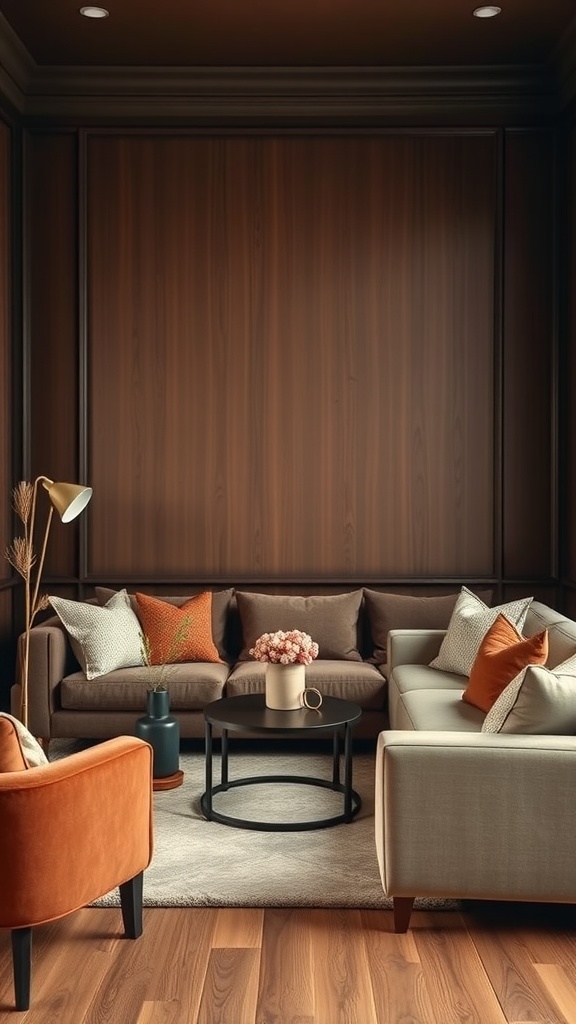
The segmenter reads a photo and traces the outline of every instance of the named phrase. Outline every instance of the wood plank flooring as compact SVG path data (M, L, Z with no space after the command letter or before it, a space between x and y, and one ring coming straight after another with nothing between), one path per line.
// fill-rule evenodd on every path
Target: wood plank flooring
M544 905L469 903L459 912L414 912L409 933L395 935L390 911L319 910L145 909L143 936L135 942L123 938L119 910L85 909L60 921L38 928L34 936L31 1010L14 1012L10 936L8 931L0 931L0 1023L23 1024L576 1024L576 908Z

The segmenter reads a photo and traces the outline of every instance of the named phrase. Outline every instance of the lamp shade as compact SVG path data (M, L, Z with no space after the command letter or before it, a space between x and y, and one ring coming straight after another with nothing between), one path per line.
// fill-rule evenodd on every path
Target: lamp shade
M93 492L92 488L76 484L46 481L42 482L47 491L53 505L60 516L62 522L66 523L76 518L83 510L90 500Z

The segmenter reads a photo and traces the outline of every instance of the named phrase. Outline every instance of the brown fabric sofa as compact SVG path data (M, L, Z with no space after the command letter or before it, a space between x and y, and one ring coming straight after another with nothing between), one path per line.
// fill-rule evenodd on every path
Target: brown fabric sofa
M355 700L365 710L356 735L375 737L387 724L385 674L369 659L374 649L368 630L362 590L340 595L305 598L299 596L281 597L229 590L213 593L212 610L213 639L222 660L218 663L193 662L171 665L166 677L172 711L179 719L182 738L201 738L204 734L203 706L221 697L264 690L265 665L250 659L249 648L262 632L293 628L305 628L320 644L319 658L306 669L307 684L318 687L323 694ZM29 687L29 729L45 741L59 737L101 739L134 732L136 720L145 712L147 684L152 670L145 666L122 668L89 681L75 657L67 632L56 615L34 627L31 633ZM114 591L98 587L92 603L105 604ZM20 686L12 687L12 714L19 714ZM170 603L182 604L192 595L162 598Z
M222 659L221 663L191 662L170 666L167 678L172 713L179 718L182 738L201 738L204 734L203 707L219 697L264 691L265 665L250 659L249 650L261 633L278 629L304 628L320 645L319 658L306 668L306 685L317 687L324 695L350 699L362 707L363 715L354 732L359 737L374 738L388 726L386 664L386 639L390 628L446 628L458 594L418 597L360 589L341 594L304 597L297 595L272 595L228 589L212 594L212 627L214 643ZM134 732L136 720L145 712L147 684L151 670L144 666L123 668L89 680L79 666L66 631L56 615L31 630L29 690L29 727L34 734L46 740L59 737L100 739ZM98 587L91 603L105 604L116 591ZM20 686L12 688L12 713L18 715ZM182 605L191 594L161 598L169 603ZM481 592L480 597L489 600L492 592Z

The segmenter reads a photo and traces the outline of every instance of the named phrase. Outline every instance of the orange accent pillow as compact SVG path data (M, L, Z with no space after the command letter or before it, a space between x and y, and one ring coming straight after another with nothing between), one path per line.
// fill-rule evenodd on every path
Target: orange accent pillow
M495 621L484 637L471 670L467 687L462 696L463 700L487 713L508 684L528 665L544 665L548 655L548 631L544 630L531 638L524 638L503 614L499 614Z
M0 772L10 772L28 770L28 765L24 757L17 732L13 723L7 718L0 716Z
M195 661L210 662L220 662L220 657L212 637L212 592L204 592L193 597L179 607L146 594L136 593L138 615L149 646L150 664L155 665Z

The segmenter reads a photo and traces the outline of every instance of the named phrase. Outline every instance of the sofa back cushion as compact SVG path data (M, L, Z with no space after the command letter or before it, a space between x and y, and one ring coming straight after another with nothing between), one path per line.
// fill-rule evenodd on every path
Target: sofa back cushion
M364 597L373 644L373 649L370 659L377 664L384 664L387 659L387 641L389 631L393 629L447 629L452 613L460 592L438 595L409 595L376 591L364 588ZM479 592L480 599L487 604L492 600L493 591L487 590Z
M263 633L281 630L299 629L308 633L318 645L320 659L340 659L354 661L362 661L357 645L359 611L362 598L362 589L350 593L304 597L299 596L259 594L237 591L236 598L242 627L243 647L239 657L240 661L250 660L249 650Z

